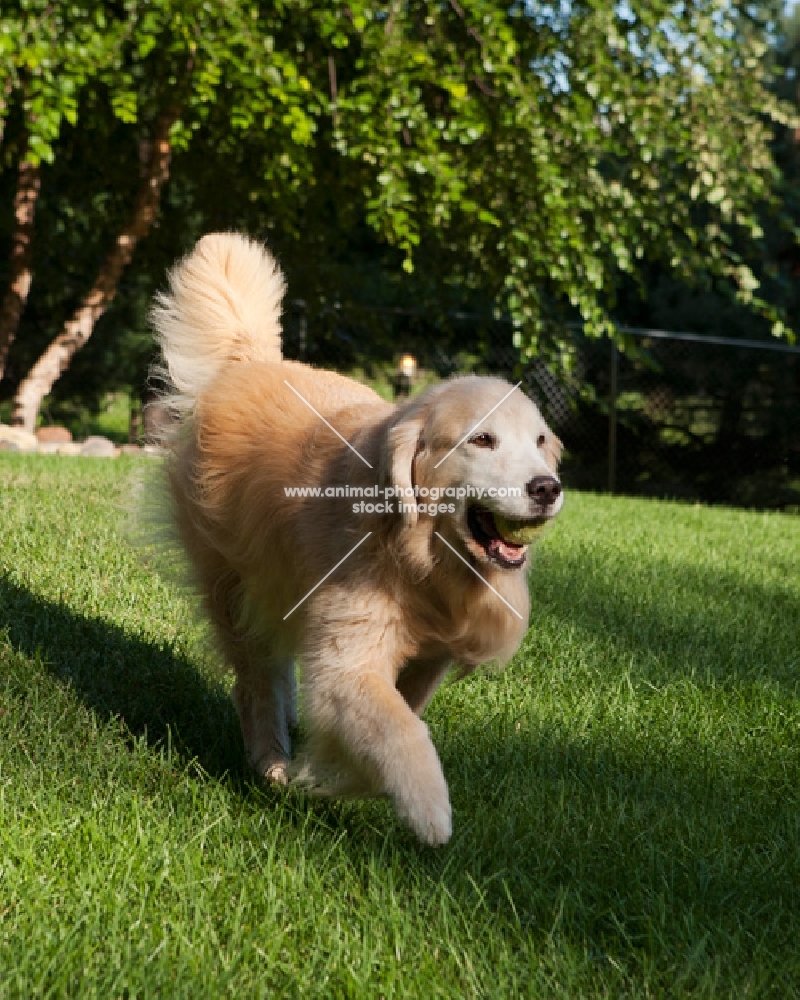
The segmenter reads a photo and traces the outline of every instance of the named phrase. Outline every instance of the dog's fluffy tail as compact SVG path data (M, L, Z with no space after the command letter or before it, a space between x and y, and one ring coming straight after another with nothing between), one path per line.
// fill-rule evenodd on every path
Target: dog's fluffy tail
M169 273L169 291L158 295L151 316L163 354L165 374L173 394L169 402L181 409L191 409L197 397L210 383L223 366L233 361L258 361L279 362L281 358L281 305L285 289L284 277L275 259L262 245L240 234L214 233L203 237L189 254Z

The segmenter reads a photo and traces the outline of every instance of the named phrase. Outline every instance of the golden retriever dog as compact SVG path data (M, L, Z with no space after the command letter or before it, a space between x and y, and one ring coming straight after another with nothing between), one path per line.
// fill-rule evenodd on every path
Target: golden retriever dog
M440 845L451 836L451 806L440 762L421 714L451 666L467 672L483 662L510 658L522 640L530 613L526 568L531 530L553 519L564 501L556 471L561 446L530 399L500 378L454 377L394 406L348 377L282 359L280 312L285 283L276 262L262 246L238 234L210 234L170 274L169 291L158 298L152 314L181 422L172 439L167 466L174 519L218 639L236 677L233 695L250 764L267 782L306 781L327 794L389 796L397 812L425 844ZM290 764L290 734L296 723L295 658L301 663L303 719L309 733L301 764Z

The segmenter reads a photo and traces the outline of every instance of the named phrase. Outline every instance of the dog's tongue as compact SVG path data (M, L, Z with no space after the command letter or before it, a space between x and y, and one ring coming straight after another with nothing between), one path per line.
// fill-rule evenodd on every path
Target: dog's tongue
M482 511L479 516L482 529L490 537L486 547L487 553L503 562L514 564L519 563L524 557L524 546L515 545L504 540L498 530L493 515L487 511Z
M498 557L505 562L514 563L519 561L524 550L524 546L519 546L511 544L498 537L491 539L487 546L489 553Z

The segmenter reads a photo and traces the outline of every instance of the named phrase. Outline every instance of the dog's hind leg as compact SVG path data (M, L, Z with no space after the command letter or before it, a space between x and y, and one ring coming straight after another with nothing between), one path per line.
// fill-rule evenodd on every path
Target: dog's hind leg
M250 655L245 666L241 661L237 664L237 679L233 689L233 699L239 718L248 761L258 776L272 783L287 784L287 770L291 749L290 729L296 724L296 702L294 665L292 657L266 656L259 660Z
M287 784L287 767L291 751L290 731L297 723L294 658L276 638L274 631L260 617L258 604L250 599L240 577L220 562L207 567L206 583L206 605L216 630L219 645L237 675L232 694L240 722L248 763L260 777L277 784Z

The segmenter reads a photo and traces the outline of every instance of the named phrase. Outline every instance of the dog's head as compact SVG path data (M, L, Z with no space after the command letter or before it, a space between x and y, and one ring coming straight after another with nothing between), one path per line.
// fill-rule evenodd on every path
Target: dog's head
M420 568L431 559L434 531L438 533L469 562L511 571L524 567L530 542L562 507L563 495L557 471L562 444L547 426L535 404L519 390L500 379L474 376L444 382L399 408L389 428L383 473L384 484L394 486L396 502L401 505L401 530L410 534L405 548Z

